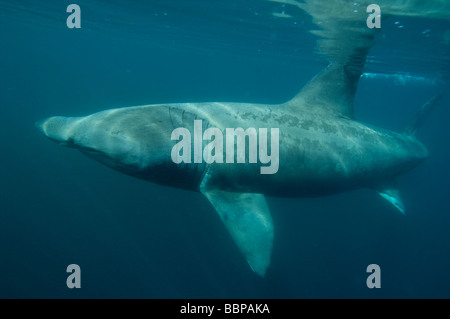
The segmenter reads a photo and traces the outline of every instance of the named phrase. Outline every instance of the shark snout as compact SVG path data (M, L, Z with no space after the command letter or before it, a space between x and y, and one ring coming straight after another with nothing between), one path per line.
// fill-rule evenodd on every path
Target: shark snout
M67 145L71 144L72 138L73 127L75 118L66 117L60 116L55 116L36 122L35 124L38 129L46 136L50 139L57 142L62 144Z

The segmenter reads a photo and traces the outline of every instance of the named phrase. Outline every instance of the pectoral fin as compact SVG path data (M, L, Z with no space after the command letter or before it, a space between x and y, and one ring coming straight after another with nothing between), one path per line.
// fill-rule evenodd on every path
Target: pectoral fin
M273 243L273 225L268 206L263 194L230 192L212 188L212 189L201 187L201 191L214 207L234 240L246 258L252 270L263 277L269 265Z

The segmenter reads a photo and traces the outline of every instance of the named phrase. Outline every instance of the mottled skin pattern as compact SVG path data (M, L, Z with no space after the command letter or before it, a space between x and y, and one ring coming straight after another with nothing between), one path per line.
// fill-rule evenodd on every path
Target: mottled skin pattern
M47 136L68 145L76 147L105 164L126 173L152 182L197 191L205 172L211 177L210 184L221 189L242 192L254 192L272 196L293 197L320 196L363 187L373 187L404 173L420 163L428 155L425 147L412 137L365 125L344 116L313 109L293 110L285 105L263 105L236 103L187 103L183 104L138 106L103 111L84 118L73 118L53 117L42 123L42 129ZM194 119L203 119L203 131L208 127L216 127L222 130L225 137L225 128L279 128L279 171L275 174L260 174L261 163L251 164L204 163L174 164L170 156L172 147L178 142L171 140L171 132L178 127L184 127L193 132ZM210 141L203 141L205 146Z

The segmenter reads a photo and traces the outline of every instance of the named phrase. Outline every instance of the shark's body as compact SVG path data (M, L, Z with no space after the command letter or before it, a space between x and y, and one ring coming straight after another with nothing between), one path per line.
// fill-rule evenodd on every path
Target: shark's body
M80 118L52 117L39 124L44 134L55 141L77 148L105 164L130 175L153 182L203 193L214 207L254 271L263 276L270 262L273 237L273 228L270 214L264 195L286 197L322 196L363 187L373 188L403 212L404 208L392 183L395 177L408 171L420 163L427 155L427 149L412 136L420 121L415 119L406 130L407 134L400 134L362 124L353 119L353 98L359 76L353 74L347 70L345 65L336 64L328 67L312 80L294 99L279 105L269 105L234 103L195 103L137 106L108 110ZM176 142L170 137L173 130L180 127L193 131L194 120L202 120L204 130L208 127L215 127L225 132L226 128L279 128L279 170L274 174L260 174L260 165L248 163L174 163L171 157L171 150Z

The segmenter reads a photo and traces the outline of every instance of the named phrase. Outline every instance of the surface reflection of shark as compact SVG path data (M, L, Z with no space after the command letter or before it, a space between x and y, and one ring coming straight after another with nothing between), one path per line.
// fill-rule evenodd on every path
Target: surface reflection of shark
M363 13L359 27L364 28L362 32L355 25L355 15L342 34L334 29L327 33L327 24L318 34L323 38L318 42L319 52L330 60L331 64L317 75L293 99L278 105L268 105L244 103L186 103L139 106L107 110L84 117L52 117L38 123L41 130L49 138L64 145L74 147L105 164L124 173L149 181L202 193L213 206L253 270L260 275L264 275L270 263L274 233L271 216L264 196L295 197L322 196L360 188L372 188L404 214L404 208L395 185L395 178L420 164L427 156L427 149L413 136L439 99L434 97L419 110L401 134L363 124L355 120L353 109L354 98L358 82L363 71L366 55L372 44L376 31L367 29ZM195 120L201 120L205 127L219 128L224 134L226 128L279 128L279 171L275 174L260 174L260 164L247 163L187 163L175 164L170 157L175 142L171 137L173 130L180 127L193 131ZM317 7L311 7L310 0L306 9L313 17L314 21L322 21L326 14ZM343 41L337 41L337 37L343 37Z
M397 85L412 85L410 84L419 85L423 85L432 86L437 85L442 81L437 78L432 78L426 77L407 74L396 74L374 73L370 73L366 72L361 75L361 78L366 79L380 80L387 81L385 80L391 81Z

